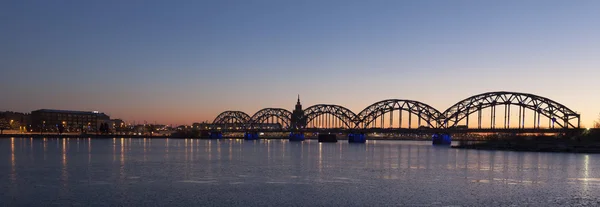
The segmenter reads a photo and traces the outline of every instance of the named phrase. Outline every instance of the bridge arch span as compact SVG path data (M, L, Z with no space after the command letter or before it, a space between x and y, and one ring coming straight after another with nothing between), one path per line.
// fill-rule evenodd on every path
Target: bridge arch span
M290 127L292 114L291 112L285 109L279 108L264 108L255 113L249 120L249 123L252 129L257 128L261 129L265 128L263 123L270 124L280 123L280 129L286 129Z
M356 123L362 128L366 128L370 126L376 126L377 119L381 118L380 124L381 128L385 127L384 115L388 113L389 120L388 124L392 129L394 121L398 121L398 128L402 128L402 121L403 111L408 112L408 128L411 128L412 123L412 115L416 115L418 126L421 127L421 121L424 120L428 127L435 128L440 126L439 118L441 114L438 110L422 102L412 100L394 99L387 99L375 103L362 110L356 117ZM399 111L397 119L394 119L394 111Z
M335 127L346 128L351 129L356 127L355 118L356 118L356 114L350 110L342 106L337 105L325 104L317 104L309 107L303 110L305 119L306 117L307 128L313 127L320 128L332 128L331 126Z
M519 128L525 128L526 109L533 112L533 124L534 128L540 128L541 124L541 116L548 118L548 127L554 128L555 124L562 128L580 128L580 115L562 104L545 97L532 94L515 92L500 91L498 92L491 92L474 95L459 102L450 107L442 113L441 123L445 128L457 127L462 120L466 120L467 126L469 122L469 114L478 113L478 127L481 128L481 114L483 109L490 108L491 114L490 120L491 124L491 128L495 128L496 114L496 106L504 106L504 128L510 128L510 124L511 106L518 106L519 110L518 124Z
M228 127L225 125L233 125L239 127L245 128L249 122L251 117L247 114L245 112L239 111L224 111L215 118L213 122L213 125L222 125L226 128Z

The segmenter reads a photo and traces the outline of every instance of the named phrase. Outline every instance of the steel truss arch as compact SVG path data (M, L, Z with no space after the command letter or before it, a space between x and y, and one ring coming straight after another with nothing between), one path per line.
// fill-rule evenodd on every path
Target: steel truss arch
M214 119L213 124L214 125L222 125L233 124L245 128L246 126L249 122L251 117L247 114L245 112L239 111L225 111L220 114Z
M356 127L356 121L355 123L356 114L350 110L342 106L329 104L317 104L319 105L314 105L307 108L303 110L307 125L317 117L326 114L330 114L337 118L341 120L344 125L348 128L351 129Z
M441 122L442 125L447 128L454 127L462 120L468 117L468 115L483 109L497 106L508 105L514 105L529 109L552 120L562 128L580 128L580 114L559 103L548 98L532 94L515 92L498 91L500 92L491 92L475 95L465 99L457 103L450 107L442 113ZM558 122L562 119L563 123Z
M440 126L439 118L441 114L438 110L427 104L417 101L412 100L394 99L388 99L381 101L377 102L367 107L360 112L357 116L355 121L358 127L366 128L374 121L386 113L391 112L398 110L402 111L406 111L417 116L420 119L425 120L429 127L436 128Z
M282 120L283 124L281 127L282 129L286 129L290 127L291 125L291 121L292 113L289 111L285 109L279 108L264 108L255 113L249 120L250 127L254 129L255 128L262 128L260 124L268 120L270 118L274 118L272 117L278 118Z

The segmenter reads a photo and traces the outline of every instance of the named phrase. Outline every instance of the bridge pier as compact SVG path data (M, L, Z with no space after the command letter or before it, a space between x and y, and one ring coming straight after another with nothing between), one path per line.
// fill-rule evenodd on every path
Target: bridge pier
M210 132L209 138L212 139L222 139L223 135L222 132Z
M245 132L244 135L244 139L247 140L257 140L259 139L259 135L258 132Z
M305 136L304 133L300 132L290 132L289 137L289 141L303 141L305 140Z
M319 134L318 137L318 141L321 142L337 142L336 134Z
M348 142L351 143L365 143L366 141L366 134L362 133L349 133L348 136Z
M432 144L435 145L450 145L451 143L451 134L447 133L434 133L432 137Z

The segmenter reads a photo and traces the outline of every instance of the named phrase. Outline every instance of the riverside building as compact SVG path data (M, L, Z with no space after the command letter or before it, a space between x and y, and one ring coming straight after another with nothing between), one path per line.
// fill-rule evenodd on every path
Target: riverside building
M60 126L62 126L68 131L74 132L85 131L96 131L102 123L107 123L110 121L110 117L103 113L96 111L77 111L65 110L43 109L42 109L31 112L31 122L32 128L36 131L44 130L45 131L52 131L56 129Z

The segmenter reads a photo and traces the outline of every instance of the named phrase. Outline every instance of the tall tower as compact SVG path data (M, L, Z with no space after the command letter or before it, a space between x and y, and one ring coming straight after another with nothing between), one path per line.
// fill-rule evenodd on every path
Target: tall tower
M299 94L298 96L297 103L295 106L295 108L292 113L291 122L291 128L294 129L298 129L306 127L307 123L306 122L306 117L304 117L304 113L300 101Z

